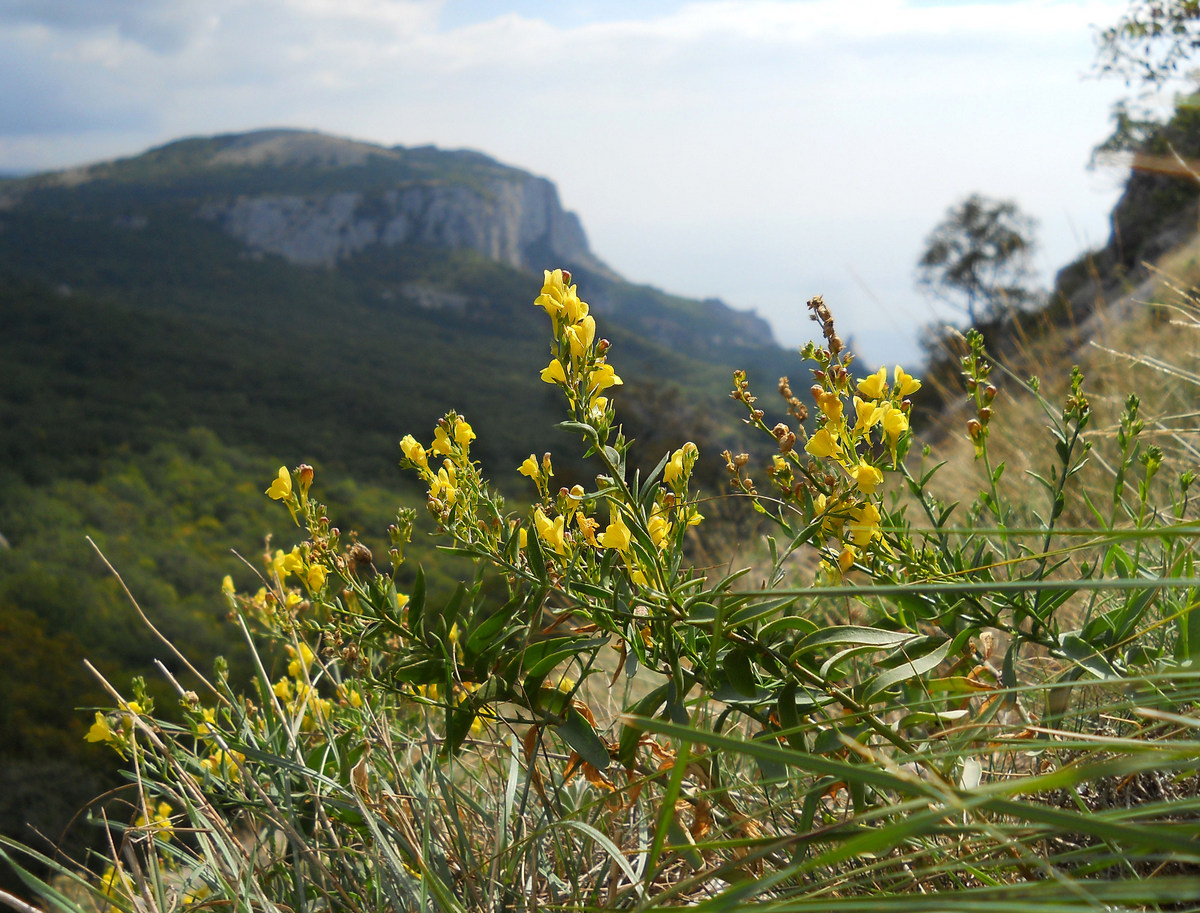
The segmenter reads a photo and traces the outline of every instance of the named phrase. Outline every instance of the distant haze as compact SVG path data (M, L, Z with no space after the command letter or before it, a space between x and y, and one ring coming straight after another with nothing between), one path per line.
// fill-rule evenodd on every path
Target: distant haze
M579 213L595 253L628 278L697 297L717 296L769 318L780 341L797 345L813 331L804 318L804 299L821 292L870 363L914 360L916 329L935 312L912 288L912 270L924 237L949 205L973 191L1014 199L1041 222L1041 279L1108 236L1107 214L1119 191L1120 174L1085 171L1091 148L1109 133L1109 109L1125 87L1088 78L1096 27L1111 23L1127 5L1123 0L1018 0L986 3L909 0L750 0L743 2L506 2L418 0L6 0L0 11L0 172L44 170L127 154L182 136L277 126L312 128L384 143L474 148L554 180L567 207Z

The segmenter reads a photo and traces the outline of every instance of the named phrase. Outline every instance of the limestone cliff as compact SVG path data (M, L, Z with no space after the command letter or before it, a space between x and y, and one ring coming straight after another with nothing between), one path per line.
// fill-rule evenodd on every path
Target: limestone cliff
M519 268L541 268L547 260L602 270L603 266L591 255L579 217L562 209L554 184L543 178L526 176L511 178L492 178L477 187L440 181L406 183L377 192L343 191L325 194L284 194L244 195L207 202L197 210L197 216L216 222L229 234L257 250L279 255L296 264L330 266L372 245L394 246L411 243L477 251L490 259Z

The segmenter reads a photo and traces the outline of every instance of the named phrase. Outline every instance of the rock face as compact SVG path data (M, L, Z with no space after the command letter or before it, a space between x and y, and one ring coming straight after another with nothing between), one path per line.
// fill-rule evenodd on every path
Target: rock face
M321 195L261 195L205 203L196 215L217 223L229 234L256 250L279 255L296 264L330 266L372 245L396 246L411 243L476 251L491 259L517 268L540 268L549 254L554 261L598 268L600 264L591 255L581 223L575 214L562 210L554 184L543 178L527 176L522 179L495 178L479 188L442 182L415 183L370 194L350 190Z
M485 257L518 268L541 268L547 261L604 271L605 267L591 253L579 217L562 209L555 186L548 180L505 166L477 152L381 146L317 133L288 130L268 130L197 141L182 141L158 151L165 160L187 159L189 165L213 175L213 189L195 213L257 251L276 254L295 264L330 267L372 245L397 246L411 243L476 251ZM273 187L271 192L222 194L224 176L269 168L273 175L291 175L294 188Z

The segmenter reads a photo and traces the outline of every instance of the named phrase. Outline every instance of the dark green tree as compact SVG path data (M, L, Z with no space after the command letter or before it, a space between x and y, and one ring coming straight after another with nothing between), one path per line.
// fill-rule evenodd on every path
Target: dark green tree
M926 238L924 251L917 264L917 283L919 287L964 313L972 325L1010 309L1021 310L1033 305L1040 298L1031 285L1034 278L1031 261L1035 243L1036 220L1023 213L1012 200L994 200L978 194L974 194L950 208L943 219Z

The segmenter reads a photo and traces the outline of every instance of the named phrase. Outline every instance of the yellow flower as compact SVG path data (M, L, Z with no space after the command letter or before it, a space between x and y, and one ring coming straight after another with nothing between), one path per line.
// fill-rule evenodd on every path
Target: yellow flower
M107 718L103 713L97 711L95 714L95 720L85 737L86 741L94 743L97 742L111 742L116 738L116 734L111 727Z
M673 486L676 481L683 475L683 455L682 450L676 450L672 455L670 459L665 466L663 472L663 479L666 484Z
M910 428L907 416L903 412L889 404L885 404L881 420L884 431L893 444Z
M610 523L604 532L597 539L601 546L619 551L624 551L629 547L631 539L631 532L625 524L620 511L614 508Z
M875 374L860 380L857 386L858 391L865 397L875 400L883 399L888 393L887 374L886 367L881 366Z
M527 548L528 542L528 532L526 528L523 527L518 530L518 543L519 549L523 549Z
M133 896L134 886L132 880L122 869L109 866L102 877L99 887L100 891L106 896L115 898L120 897L129 897Z
M599 425L605 417L607 411L608 399L603 396L596 396L588 410L588 419L594 424Z
M576 524L583 536L586 542L593 547L600 547L595 535L598 528L598 522L587 516L581 511L576 511L575 516Z
M856 414L856 422L854 430L859 431L868 430L880 421L883 413L881 407L874 401L865 401L857 396L853 396L853 403Z
M231 575L225 575L222 581L221 588L224 593L228 595L233 595L235 591L234 584Z
M427 468L427 456L424 448L410 433L401 439L400 444L404 456L412 463L422 468Z
M221 776L235 781L240 778L239 765L244 763L245 755L237 751L229 752L218 750L208 757L202 763L213 776Z
M566 383L567 379L565 371L561 362L556 357L550 363L541 373L541 379L547 383Z
M844 406L842 399L837 393L829 392L823 392L817 396L818 405L821 411L831 423L839 423L843 420Z
M203 722L199 723L197 727L197 733L201 735L206 735L212 732L213 728L216 724L216 708L202 708L202 716Z
M698 449L693 442L688 442L674 452L663 470L663 481L674 487L676 480L686 479L690 468L690 464L698 454Z
M318 591L324 586L327 576L326 569L320 565L311 565L307 570L305 576L305 580L310 590L314 593Z
M476 438L475 434L469 423L461 418L455 420L454 431L454 437L459 446L465 450L469 447L470 442Z
M853 565L857 557L857 553L853 546L845 544L838 557L838 567L843 574L849 571Z
M577 505L582 502L585 492L582 486L578 484L574 484L568 492L566 497L570 505Z
M921 382L905 372L898 364L894 368L895 383L898 388L899 394L902 398L918 391L922 386Z
M436 454L443 456L448 456L451 451L451 444L449 435L443 426L439 425L435 430L434 435L434 439L431 446L431 451Z
M598 362L589 377L589 386L597 390L604 390L610 387L623 384L622 379L616 375L614 369L606 363L602 362Z
M859 547L863 547L869 544L872 540L880 535L879 528L881 516L875 505L869 502L864 502L849 510L850 522L848 529L854 544Z
M857 466L849 470L850 474L854 479L859 489L867 494L873 493L875 489L883 480L883 473L878 469L861 458Z
M565 555L566 551L564 523L566 519L561 515L553 520L550 520L541 508L536 508L534 516L534 521L539 537L549 545L558 554Z
M303 559L298 545L288 554L283 557L280 563L283 570L287 573L299 573L303 568Z
M299 653L290 646L286 647L287 652L294 657L288 666L288 673L292 678L299 680L303 677L304 673L311 665L315 658L313 651L302 641L299 646Z
M670 531L670 524L668 520L659 514L655 514L649 519L648 526L648 531L651 539L656 547L661 550L664 546Z
M594 341L596 329L595 319L589 315L584 317L576 324L567 327L565 332L569 342L573 359L577 360L582 358Z
M840 455L841 449L836 437L827 428L822 428L810 437L804 448L806 452L819 458L826 458Z
M448 505L453 505L457 502L456 477L452 466L444 467L438 470L437 474L430 477L430 497L443 499Z
M280 467L277 478L272 483L265 493L271 498L277 500L284 500L290 498L292 494L292 485L290 475L285 467Z
M576 291L577 286L572 285L566 292L563 297L563 307L570 324L576 324L588 315L589 309L587 303L578 298Z
M135 822L135 826L141 828L150 828L160 837L165 840L170 840L173 835L173 830L171 826L170 815L172 810L170 805L165 802L159 802L154 811L153 820L149 821L145 814L139 815Z
M352 708L361 709L364 705L364 701L360 692L355 689L349 689L346 696L347 702Z
M548 270L544 270L544 284L542 290L542 294L549 295L557 299L561 299L567 289L565 276L562 269L556 269L552 271Z

